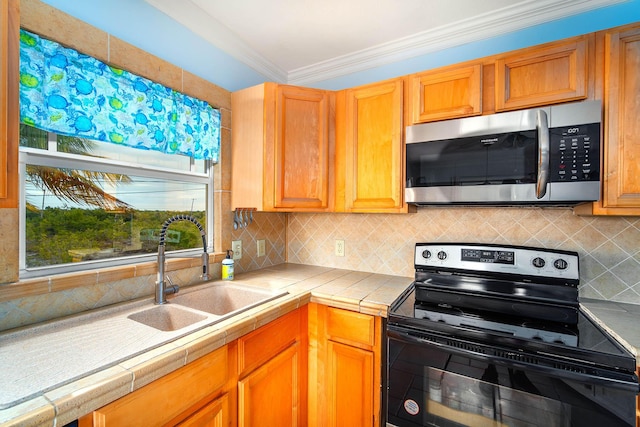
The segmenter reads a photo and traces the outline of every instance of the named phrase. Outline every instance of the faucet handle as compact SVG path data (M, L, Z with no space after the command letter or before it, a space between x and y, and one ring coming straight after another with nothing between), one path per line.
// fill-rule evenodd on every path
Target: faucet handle
M165 288L165 295L174 294L179 292L179 286L174 284L170 276L167 273L166 278L167 282L171 285Z

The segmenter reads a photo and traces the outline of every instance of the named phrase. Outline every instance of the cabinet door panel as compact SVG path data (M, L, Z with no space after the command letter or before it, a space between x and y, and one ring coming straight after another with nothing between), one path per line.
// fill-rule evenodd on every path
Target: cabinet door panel
M478 115L482 113L482 65L478 64L471 66L421 73L411 77L412 104L412 120L413 124L438 120Z
M276 108L275 167L275 194L274 207L279 208L291 208L295 207L325 209L329 207L329 200L332 159L332 148L330 144L329 103L329 95L323 91L287 86L279 86L277 92Z
M230 420L228 394L226 394L212 402L177 425L181 427L225 427L230 426Z
M533 49L496 59L496 110L501 111L582 99L587 97L588 76L587 69L587 38L583 38Z
M346 91L346 133L344 150L345 156L345 177L344 190L346 211L359 212L393 212L402 210L404 185L403 174L403 98L404 83L401 78L392 81Z
M328 391L329 401L329 426L370 426L374 423L373 414L373 396L374 390L373 373L374 359L373 352L352 347L339 343L328 341L329 365Z
M604 204L604 208L623 207L640 208L640 119L640 104L638 100L640 96L640 28L622 33L614 33L606 36L605 57L605 84L606 138Z
M254 371L245 378L239 381L238 388L238 409L239 413L238 420L240 426L294 426L302 424L299 418L301 412L298 386L299 368L300 347L299 343L295 343L275 357Z

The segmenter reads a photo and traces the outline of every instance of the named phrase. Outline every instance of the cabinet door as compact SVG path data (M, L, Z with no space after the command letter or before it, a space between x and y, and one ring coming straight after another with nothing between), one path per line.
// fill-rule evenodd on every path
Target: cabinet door
M605 65L604 69L605 81L605 162L603 198L604 208L640 208L640 101L640 30L640 26L627 31L611 33L605 36Z
M344 210L350 212L396 212L403 211L403 193L404 189L403 168L404 159L403 130L403 100L404 82L402 78L394 80L347 90L345 94L345 135L338 138L338 144L345 144L339 147L338 152L344 154L344 183L338 182L338 187L344 186ZM338 159L337 164L342 166L342 159Z
M373 378L374 366L374 353L369 351L335 342L328 341L328 373L327 377L328 415L329 426L373 426L375 421L373 408L374 384Z
M587 61L588 37L581 37L573 39L529 49L497 58L495 68L496 76L495 80L496 90L496 111L501 111L583 99L587 98L588 80L588 66Z
M231 427L231 419L229 411L229 402L228 395L224 393L224 395L208 404L204 407L177 425L181 427Z
M284 209L297 208L318 211L331 210L333 201L334 136L334 116L333 95L327 91L282 85L276 88L275 111L275 132L273 144L267 144L267 175L274 171L273 182L267 177L267 188L273 188L273 207ZM273 157L270 156L269 145L273 145ZM267 126L267 138L271 137ZM268 110L270 101L266 100Z
M238 387L238 416L239 426L295 426L303 424L300 415L302 402L299 395L299 379L302 374L299 369L299 363L301 348L297 342L292 345L254 371L239 382Z
M411 119L413 124L438 120L478 115L482 114L482 64L476 64L468 66L457 66L453 68L449 67L445 69L420 73L410 77L411 103Z
M381 396L381 318L361 313L312 303L309 307L309 354L314 356L309 358L309 385L316 385L309 388L309 424L325 426L376 426L380 424Z
M18 159L19 121L18 81L19 47L19 1L15 0L1 1L0 8L0 208L14 208L18 206L17 194L18 190Z

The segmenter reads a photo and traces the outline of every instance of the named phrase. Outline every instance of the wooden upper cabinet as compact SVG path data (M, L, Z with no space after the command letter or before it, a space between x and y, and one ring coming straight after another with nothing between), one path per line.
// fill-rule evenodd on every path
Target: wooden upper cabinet
M612 215L640 215L640 119L640 72L640 24L636 24L598 33L598 80L601 84L604 109L603 135L604 139L602 176L603 186L602 198L599 202L578 206L574 211L579 214Z
M589 36L585 36L509 53L504 56L498 56L495 63L496 111L503 111L584 99L588 97L588 52Z
M18 206L18 156L19 122L18 79L19 69L19 0L3 0L0 4L0 208L14 208Z
M275 133L273 166L275 170L275 193L274 208L307 208L317 210L330 210L331 188L333 181L334 152L332 131L334 127L334 121L330 99L332 95L327 91L289 86L278 86L276 91L275 110Z
M329 91L267 83L232 93L232 209L239 207L252 207L266 211L329 211L333 209L334 197L333 188L334 184L335 140L334 130L335 112L335 95Z
M336 166L336 180L337 192L336 210L350 212L406 212L407 208L403 203L404 179L403 109L404 91L404 79L400 78L346 90L338 94L337 109Z
M410 104L411 112L410 117L412 124L478 115L482 114L482 64L472 64L471 65L447 67L442 69L423 72L410 76L411 99Z
M640 26L621 32L607 33L605 37L605 61L604 65L605 89L605 150L603 205L606 208L627 207L640 209L640 45Z

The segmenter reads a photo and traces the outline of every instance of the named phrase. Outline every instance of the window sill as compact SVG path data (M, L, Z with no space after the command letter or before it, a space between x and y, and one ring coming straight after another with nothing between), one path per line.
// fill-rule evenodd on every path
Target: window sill
M135 264L71 273L46 276L21 280L17 282L4 285L0 285L0 302L72 289L79 287L111 283L115 281L137 277L157 275L157 262L144 262ZM201 258L167 258L166 263L166 271L169 272L201 266ZM209 253L209 265L222 262L225 257L225 252Z

